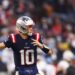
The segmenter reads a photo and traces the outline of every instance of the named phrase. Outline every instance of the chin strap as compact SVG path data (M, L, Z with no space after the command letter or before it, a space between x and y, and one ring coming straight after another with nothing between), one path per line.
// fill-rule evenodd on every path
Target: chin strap
M28 33L29 36L32 36L32 33Z

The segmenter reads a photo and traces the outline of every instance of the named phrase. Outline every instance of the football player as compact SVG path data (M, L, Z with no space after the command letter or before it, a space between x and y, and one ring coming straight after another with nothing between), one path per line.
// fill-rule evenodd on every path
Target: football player
M14 53L14 57L15 65L16 75L34 75L38 74L38 71L36 66L37 60L37 47L41 48L41 50L42 50L46 53L50 55L52 54L52 50L48 48L42 43L40 34L38 33L33 33L33 26L35 25L34 21L29 17L27 16L23 16L21 17L16 21L16 25L18 32L18 34L10 34L8 40L1 43L0 44L0 48L5 48L6 47L10 48L11 47L12 48Z

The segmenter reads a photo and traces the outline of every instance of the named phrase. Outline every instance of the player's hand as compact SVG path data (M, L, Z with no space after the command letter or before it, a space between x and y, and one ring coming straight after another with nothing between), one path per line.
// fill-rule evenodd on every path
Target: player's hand
M37 47L43 48L43 44L42 44L38 41L34 39L32 39L33 42L31 43L35 46L39 46Z

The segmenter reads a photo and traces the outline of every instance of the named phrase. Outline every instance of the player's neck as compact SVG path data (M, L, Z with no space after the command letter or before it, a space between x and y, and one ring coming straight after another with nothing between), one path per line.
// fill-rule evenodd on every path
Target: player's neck
M28 36L20 33L21 38L23 39L27 39L28 37Z

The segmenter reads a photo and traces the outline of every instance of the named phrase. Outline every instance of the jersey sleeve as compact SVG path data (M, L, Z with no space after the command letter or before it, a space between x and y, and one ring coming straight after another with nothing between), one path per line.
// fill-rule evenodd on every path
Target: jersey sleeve
M5 46L9 48L12 47L13 43L12 44L11 36L8 36L8 39L4 41Z

